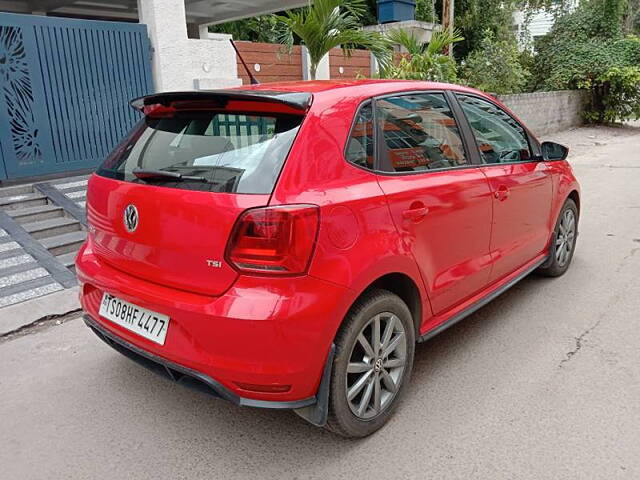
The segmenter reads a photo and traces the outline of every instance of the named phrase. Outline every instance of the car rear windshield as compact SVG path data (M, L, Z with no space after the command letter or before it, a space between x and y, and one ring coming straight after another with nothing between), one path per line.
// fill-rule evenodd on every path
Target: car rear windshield
M250 113L219 111L177 110L158 118L151 116L145 117L134 130L100 167L96 173L103 176L138 183L154 184L174 188L218 192L254 194L268 194L272 191L304 116L273 113Z

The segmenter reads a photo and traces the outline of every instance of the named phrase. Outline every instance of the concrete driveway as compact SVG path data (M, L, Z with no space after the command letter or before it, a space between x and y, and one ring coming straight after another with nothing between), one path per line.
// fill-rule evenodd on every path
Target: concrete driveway
M240 408L176 386L147 372L105 346L77 319L0 342L0 465L3 478L213 479L282 478L373 478L591 479L640 478L640 127L620 129L580 129L555 136L574 148L571 161L583 186L583 202L577 253L569 273L558 279L529 278L469 318L418 348L411 388L401 409L386 428L366 440L348 441L307 425L291 413Z

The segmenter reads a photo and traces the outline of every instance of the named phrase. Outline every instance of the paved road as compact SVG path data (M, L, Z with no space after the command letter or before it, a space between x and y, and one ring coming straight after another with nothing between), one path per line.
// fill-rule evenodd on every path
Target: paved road
M107 348L77 320L0 344L0 469L2 478L137 478L141 479L216 478L375 478L590 479L640 478L640 128L636 129L583 129L556 136L576 148L572 160L584 190L581 234L573 266L565 277L553 280L531 277L465 321L418 348L412 384L402 408L384 431L362 441L347 441L309 426L291 413L237 408L165 382Z

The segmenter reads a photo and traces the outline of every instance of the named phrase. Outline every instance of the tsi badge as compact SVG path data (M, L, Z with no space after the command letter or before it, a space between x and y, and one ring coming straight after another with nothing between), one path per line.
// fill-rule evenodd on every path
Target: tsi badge
M222 266L222 262L218 260L206 259L207 266L215 268L221 268Z
M125 209L123 218L125 227L128 232L132 233L137 229L139 221L139 216L137 208L133 204L129 204Z

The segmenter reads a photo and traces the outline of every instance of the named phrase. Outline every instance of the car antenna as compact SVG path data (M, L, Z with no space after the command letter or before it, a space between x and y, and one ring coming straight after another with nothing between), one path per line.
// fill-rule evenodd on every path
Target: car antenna
M233 40L234 39L229 39L230 42L234 49L244 68L250 79L250 84L255 85L260 84L260 83L254 76L251 72L241 55L238 50Z

